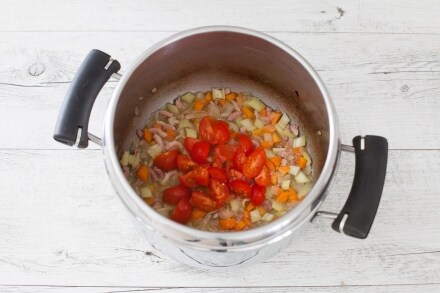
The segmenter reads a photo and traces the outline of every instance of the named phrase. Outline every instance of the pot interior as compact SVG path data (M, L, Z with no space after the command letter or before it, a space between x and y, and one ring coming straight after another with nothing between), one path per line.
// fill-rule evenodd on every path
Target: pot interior
M152 113L178 96L188 91L206 91L214 87L227 87L236 92L250 92L268 105L287 113L300 127L300 132L308 136L307 147L313 161L313 180L317 181L325 162L329 145L329 119L324 98L318 86L308 71L290 54L272 43L270 38L264 39L253 35L228 31L213 31L185 36L161 46L159 49L154 48L147 58L141 61L129 77L120 95L114 119L114 137L118 158L123 150L128 148L137 128L141 130ZM139 116L135 116L135 107L139 108ZM153 94L152 89L157 89Z

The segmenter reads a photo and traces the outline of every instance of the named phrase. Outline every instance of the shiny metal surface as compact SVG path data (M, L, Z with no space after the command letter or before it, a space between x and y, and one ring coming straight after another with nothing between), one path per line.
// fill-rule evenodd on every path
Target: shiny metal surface
M106 167L111 181L122 201L141 224L151 242L157 247L182 262L199 267L217 267L238 265L259 261L272 255L290 243L294 234L308 223L325 198L339 159L339 133L335 110L325 87L317 74L307 62L295 51L283 43L267 35L243 28L218 26L198 28L177 34L157 44L142 54L122 77L109 103L104 126L103 147ZM120 169L118 156L123 149L128 147L130 138L138 127L144 124L152 112L184 92L191 90L207 90L214 86L231 88L236 91L250 91L272 107L281 109L299 122L302 130L309 138L309 147L314 163L314 186L308 196L295 208L278 220L261 227L245 231L231 233L202 231L183 226L163 217L143 202L129 185ZM140 108L141 116L133 118L134 107Z
M333 212L322 211L318 211L315 216L316 217L320 217L329 219L333 219L333 220L337 218L338 214Z
M342 151L346 151L349 152L354 153L355 151L354 147L350 145L341 144L341 149Z

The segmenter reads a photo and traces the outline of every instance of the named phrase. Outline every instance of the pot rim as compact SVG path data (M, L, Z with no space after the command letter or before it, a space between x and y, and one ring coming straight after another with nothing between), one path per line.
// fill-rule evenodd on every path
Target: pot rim
M277 39L264 33L245 28L232 26L206 26L183 31L173 35L155 44L141 54L129 67L118 83L108 104L104 123L103 136L103 148L105 164L111 181L122 201L141 223L148 222L151 230L159 233L172 240L196 246L219 247L225 248L224 245L191 241L191 239L205 239L226 242L230 241L241 246L253 243L279 235L289 229L303 224L300 218L304 218L304 213L308 216L316 211L320 204L319 199L325 194L333 176L339 156L339 132L336 111L325 86L318 74L302 56L288 45ZM320 175L309 193L300 204L277 220L259 227L248 230L235 232L210 232L200 230L179 224L162 216L144 202L131 187L123 174L116 154L113 131L115 114L120 96L125 86L136 69L151 55L160 49L184 38L199 34L213 32L228 32L248 35L262 39L281 49L287 53L304 67L316 83L324 99L329 122L329 145L326 160Z

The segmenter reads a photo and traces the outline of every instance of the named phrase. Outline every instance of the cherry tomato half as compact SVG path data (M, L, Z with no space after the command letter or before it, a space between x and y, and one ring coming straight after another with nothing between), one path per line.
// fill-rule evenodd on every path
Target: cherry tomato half
M245 154L245 155L249 155L253 150L254 148L251 140L247 135L243 134L238 134L237 139L238 137L238 144L242 149Z
M242 170L242 166L246 159L246 157L245 153L241 147L239 147L235 153L233 159L233 163L235 168L240 171Z
M200 164L203 164L207 162L207 160L210 150L210 145L208 142L204 141L200 141L196 143L195 143L190 153L191 156L194 161Z
M208 186L209 184L209 175L208 171L206 167L198 166L196 167L195 167L193 171L191 171L197 184L205 186Z
M192 211L192 207L187 197L182 197L178 203L175 209L170 216L170 220L171 219L179 223L184 224L188 223L191 217Z
M224 144L228 142L230 138L230 132L228 123L224 121L220 120L216 120L212 122L212 127L214 134L213 144Z
M185 172L187 172L191 170L196 166L197 166L197 162L196 164L190 157L186 155L178 154L177 157L177 166L178 170Z
M267 186L271 184L271 175L269 169L266 165L264 165L260 173L255 178L255 183L261 186Z
M199 139L189 137L185 137L184 142L184 146L187 151L189 152L187 153L191 153L192 149L195 144L196 143L200 141Z
M227 161L229 161L233 159L234 154L236 150L236 146L227 144L227 145L222 144L215 147L214 156L214 157L222 161L222 162Z
M266 155L265 151L263 147L260 146L257 148L247 157L242 166L242 171L244 175L248 178L255 178L261 171L266 161Z
M213 118L209 116L204 116L201 120L199 126L199 130L200 138L203 140L207 141L212 142L214 138L214 133L212 125L213 121Z
M181 175L178 176L178 178L180 183L185 186L191 188L196 186L197 185L196 181L194 177L194 171L191 171L185 174Z
M203 192L199 191L194 191L192 192L191 201L192 205L204 211L209 212L213 211L217 209L217 205L208 195Z
M208 171L210 176L215 179L221 182L227 182L227 178L226 173L223 169L216 167L208 167Z
M210 179L209 189L211 193L211 196L218 205L220 206L225 202L229 195L229 190L226 184L215 179Z
M191 192L190 188L187 187L182 185L178 185L176 186L170 187L164 190L163 193L163 202L170 205L177 205L181 198L185 197L189 198L191 196Z
M249 183L249 182L242 180L233 180L229 182L230 189L235 193L241 196L250 198L251 194L251 187Z
M158 167L160 169L164 171L169 171L173 170L177 168L177 155L180 153L176 150L171 150L169 151L164 153L157 156L154 160L154 165Z
M252 186L251 193L251 202L255 205L260 205L264 202L265 198L266 191L266 187L255 184L255 185Z

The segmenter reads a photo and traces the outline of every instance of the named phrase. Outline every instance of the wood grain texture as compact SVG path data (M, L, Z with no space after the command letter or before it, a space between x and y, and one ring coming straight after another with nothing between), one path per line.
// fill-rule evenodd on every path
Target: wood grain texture
M438 291L440 288L440 284L428 284L424 285L397 285L375 286L327 286L321 287L317 286L309 287L300 286L282 287L261 287L231 288L217 287L219 288L190 288L186 287L176 288L138 287L104 287L100 286L92 287L83 286L79 287L71 286L17 286L13 285L7 286L0 286L0 291L6 293L13 293L18 292L23 293L34 292L32 293L47 292L61 292L66 293L75 292L106 292L111 293L134 292L149 292L172 293L180 293L184 292L191 293L202 293L206 292L217 293L238 293L253 292L257 293L264 292L271 292L275 293L284 292L324 292L328 293L351 292L368 293L373 292L380 293L384 292L389 293L393 293L416 292L421 293Z
M440 151L391 151L387 179L382 200L375 223L368 239L362 241L345 237L332 231L327 220L319 219L288 249L270 260L244 270L231 270L223 272L192 269L177 263L150 246L135 225L113 191L106 177L100 151L49 150L13 151L1 150L0 155L0 177L3 181L0 199L0 229L2 236L0 243L0 284L43 285L181 287L307 286L351 286L405 284L440 284L440 223L438 219L440 182L432 179L440 177ZM344 154L337 179L323 207L324 210L337 211L342 207L351 185L354 158L349 154Z
M359 1L344 0L294 1L285 0L273 2L265 0L253 0L237 1L231 0L210 2L193 0L189 1L121 1L59 1L55 0L45 1L44 5L31 0L24 1L3 1L0 13L0 31L7 31L172 31L207 25L236 25L266 31L323 32L357 32L428 33L439 34L440 23L435 21L440 13L440 5L438 1L432 0L414 1L410 0L398 1L363 0Z
M436 97L440 96L440 62L438 55L440 48L440 38L430 35L336 34L315 34L273 33L271 34L295 48L308 59L317 70L329 88L339 116L342 141L349 144L354 136L361 134L376 134L388 137L391 149L440 149L440 137L437 132L440 127L440 100ZM137 56L154 43L172 33L131 32L115 33L96 32L82 33L0 33L0 53L4 60L0 69L0 108L9 110L0 113L0 125L7 125L14 120L14 127L0 127L3 140L0 148L7 149L21 148L32 149L61 149L66 148L52 140L52 134L59 108L67 88L82 60L91 48L99 48L108 52L122 63L122 74ZM105 106L117 82L109 82L100 94L93 111L90 128L93 133L100 135Z

